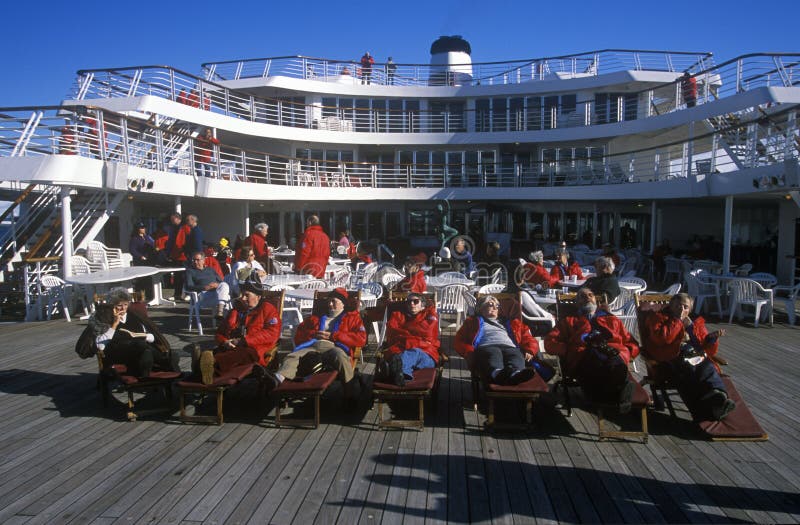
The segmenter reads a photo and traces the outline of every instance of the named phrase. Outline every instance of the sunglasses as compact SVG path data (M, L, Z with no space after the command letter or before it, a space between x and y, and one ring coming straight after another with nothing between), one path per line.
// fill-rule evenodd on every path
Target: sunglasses
M418 298L411 298L413 299L408 299L408 302L411 304L417 304L421 302L422 301Z
M494 302L488 302L484 305L493 308L499 308L499 304Z

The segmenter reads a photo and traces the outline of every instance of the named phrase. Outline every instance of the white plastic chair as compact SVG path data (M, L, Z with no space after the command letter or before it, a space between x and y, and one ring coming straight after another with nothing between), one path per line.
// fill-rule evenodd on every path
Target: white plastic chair
M625 284L635 285L639 287L634 293L643 293L647 288L647 284L645 280L641 278L633 276L626 276L619 279L618 281L620 285Z
M800 282L794 286L776 286L773 288L774 300L783 303L787 314L790 325L794 325L796 321L795 303L800 293ZM785 292L786 296L782 296Z
M673 257L665 257L664 260L665 267L664 278L663 276L664 281L669 281L671 276L674 279L681 279L682 270L681 261L680 259Z
M746 264L739 265L733 273L737 276L743 277L747 277L753 266L751 263L744 263Z
M776 276L770 273L764 272L756 272L748 275L747 278L755 281L762 285L765 289L769 288L773 288L777 284L778 280Z
M470 294L467 286L463 284L449 284L437 290L437 309L440 315L442 314L455 315L457 327L461 325L462 319L466 312L466 301L465 297Z
M358 288L360 290L366 290L376 297L373 299L362 299L362 305L365 307L375 307L377 303L377 300L381 298L384 292L383 286L379 283L373 282L368 282L364 283L361 283Z
M60 303L62 311L67 321L71 322L69 310L69 296L68 289L69 285L64 281L58 277L53 275L45 275L40 277L40 281L43 296L47 299L46 312L47 320L51 320L52 313L54 312L56 306Z
M731 293L731 306L730 310L729 323L732 323L734 314L737 314L737 318L741 320L743 317L742 306L746 305L750 305L754 307L754 326L757 327L761 316L761 311L764 306L768 309L770 326L773 326L773 290L769 289L765 289L757 282L753 280L744 278L736 279L730 281L729 286Z
M345 287L349 284L351 277L351 273L349 267L343 267L338 269L333 272L330 278L330 286L335 288L338 287Z
M319 279L313 279L315 280L306 281L298 285L296 289L312 289L317 290L330 288L329 282ZM296 302L301 312L307 315L310 314L313 309L314 299L302 299Z
M721 297L720 295L719 282L715 281L711 281L701 280L698 273L690 272L685 275L687 286L687 292L695 301L695 306L694 310L696 314L701 312L705 299L715 299L717 306L717 315L722 315Z
M674 283L662 291L647 291L643 292L643 295L673 295L679 293L681 288L681 283Z
M202 302L200 298L200 292L192 291L187 293L190 297L189 304L189 313L188 330L192 332L192 325L194 320L198 330L199 335L204 335L203 327L201 317ZM216 321L214 309L206 305L205 309L211 309L212 328L216 329Z
M522 316L525 321L539 321L549 323L551 329L556 325L554 316L535 302L529 291L523 290L521 293L521 312Z
M479 288L478 293L483 295L487 294L500 293L504 291L507 286L501 283L490 283L485 285L484 285Z

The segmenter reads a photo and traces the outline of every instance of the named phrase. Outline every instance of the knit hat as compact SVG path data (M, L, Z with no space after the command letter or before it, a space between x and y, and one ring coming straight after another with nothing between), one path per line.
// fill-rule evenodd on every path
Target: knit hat
M342 303L347 304L349 295L345 288L340 287L336 288L329 293L327 297L328 299L332 298L336 298L342 301Z
M265 290L262 284L258 278L257 274L253 274L256 278L249 278L240 285L241 290L253 293L257 295L262 295Z

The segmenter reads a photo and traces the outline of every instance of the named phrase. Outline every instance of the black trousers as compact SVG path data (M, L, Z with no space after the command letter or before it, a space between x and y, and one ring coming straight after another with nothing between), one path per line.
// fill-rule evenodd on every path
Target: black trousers
M128 375L134 375L138 377L146 377L152 370L171 371L179 371L179 356L172 352L162 352L153 345L140 338L117 342L113 342L106 347L105 352L106 358L109 364L121 364L126 366L128 370Z
M691 365L681 357L667 363L677 388L679 394L689 410L694 420L703 420L712 419L711 405L703 398L714 389L726 391L725 386L714 365L709 359L705 358L697 365Z
M591 348L587 348L579 364L576 368L576 377L587 399L594 402L612 404L620 402L620 395L629 380L627 365L624 360L617 355L612 357L606 356Z
M515 347L509 347L492 345L490 346L480 346L474 350L476 368L479 374L485 379L491 378L491 373L498 369L502 369L508 366L521 371L525 366L525 361L520 350Z

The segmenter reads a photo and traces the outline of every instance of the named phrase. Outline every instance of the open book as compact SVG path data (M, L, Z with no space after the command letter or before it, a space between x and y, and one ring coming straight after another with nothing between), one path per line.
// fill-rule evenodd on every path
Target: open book
M132 338L146 338L148 334L149 333L143 332L133 332L128 330L124 328L120 328L119 331L127 334Z

